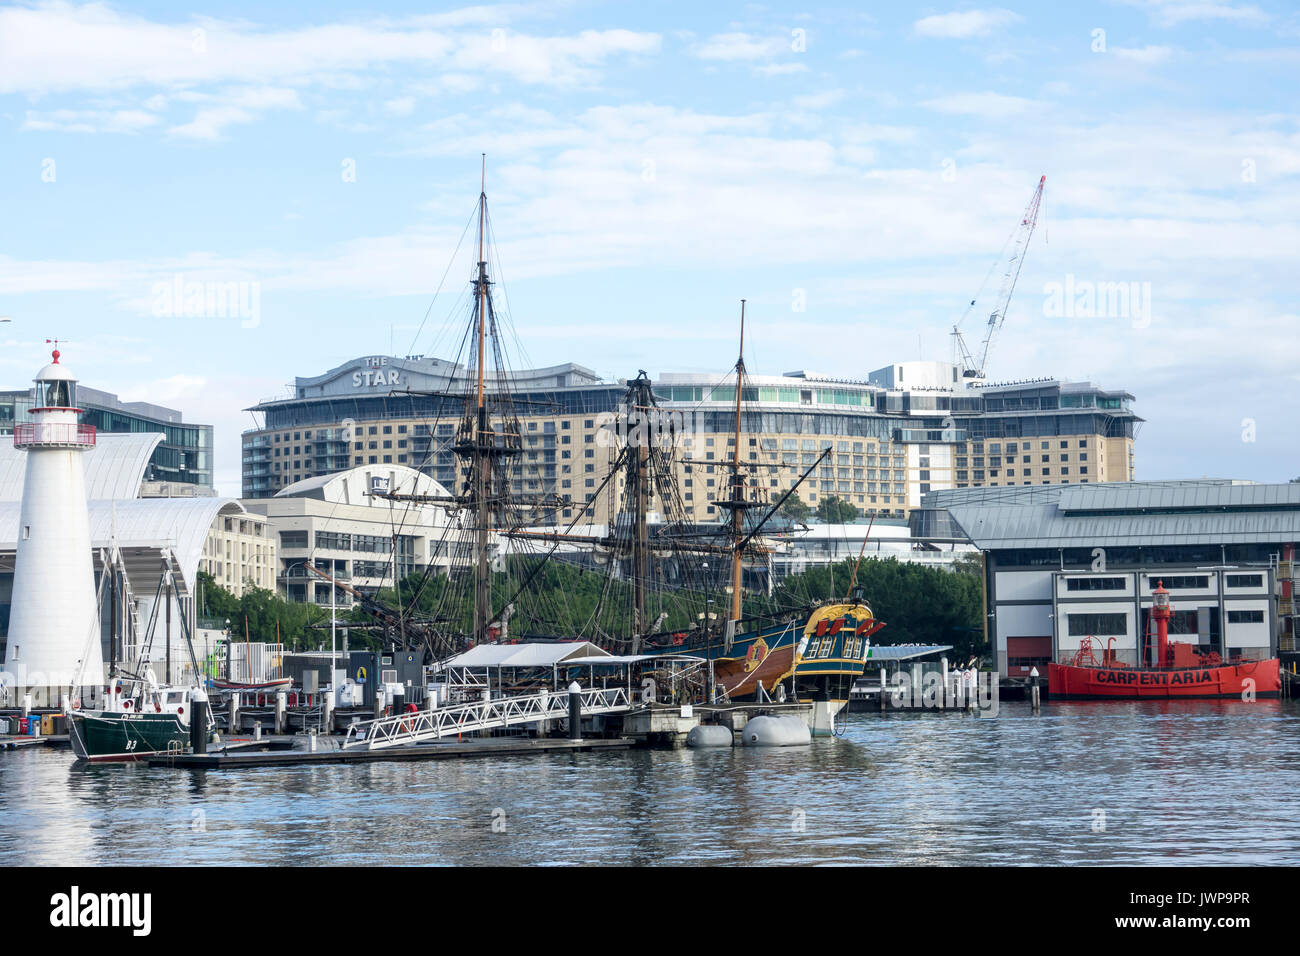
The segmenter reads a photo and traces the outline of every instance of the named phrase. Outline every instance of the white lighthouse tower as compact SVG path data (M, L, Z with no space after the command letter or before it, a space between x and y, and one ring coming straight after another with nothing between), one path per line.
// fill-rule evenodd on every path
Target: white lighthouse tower
M35 401L28 422L14 424L14 447L27 450L27 458L4 669L18 692L18 701L30 693L34 707L58 707L64 694L76 699L82 695L81 687L101 687L104 679L98 603L95 584L82 453L96 445L95 428L78 423L75 377L59 362L60 354L56 347L51 362L35 377Z

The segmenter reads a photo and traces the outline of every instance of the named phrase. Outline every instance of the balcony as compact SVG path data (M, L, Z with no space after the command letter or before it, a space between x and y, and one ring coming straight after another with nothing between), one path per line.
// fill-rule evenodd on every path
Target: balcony
M96 430L94 426L71 423L45 422L16 423L13 433L14 448L40 447L47 448L88 448L96 446Z

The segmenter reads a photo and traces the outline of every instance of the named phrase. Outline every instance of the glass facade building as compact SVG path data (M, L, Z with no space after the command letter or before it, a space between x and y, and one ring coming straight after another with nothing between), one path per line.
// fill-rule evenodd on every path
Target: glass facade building
M207 493L213 493L213 426L185 422L179 410L143 402L122 402L116 395L81 385L77 391L77 402L84 411L80 421L104 433L161 433L165 436L152 455L145 477L146 482L167 482L195 486ZM0 435L12 434L14 424L28 421L28 411L34 406L31 390L0 391Z

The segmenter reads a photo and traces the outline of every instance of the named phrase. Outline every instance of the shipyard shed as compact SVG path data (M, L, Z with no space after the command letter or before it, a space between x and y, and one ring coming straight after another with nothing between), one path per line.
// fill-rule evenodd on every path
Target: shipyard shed
M1023 677L1053 661L1066 664L1087 643L1115 652L1119 660L1135 665L1142 655L1148 629L1152 590L1160 583L1170 590L1175 610L1169 639L1196 644L1200 649L1258 659L1296 653L1296 548L1300 538L1300 484L1257 484L1243 481L1201 480L952 489L930 493L912 520L925 529L943 528L966 537L984 555L985 631L989 651L1003 677Z

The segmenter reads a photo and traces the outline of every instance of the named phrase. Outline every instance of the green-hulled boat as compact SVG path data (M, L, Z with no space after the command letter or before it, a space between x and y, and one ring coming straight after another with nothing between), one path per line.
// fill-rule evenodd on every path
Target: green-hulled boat
M167 753L186 752L190 741L191 694L198 688L148 686L135 696L126 695L123 681L117 681L109 687L109 709L93 710L67 709L71 745L77 759L94 763L131 761Z

